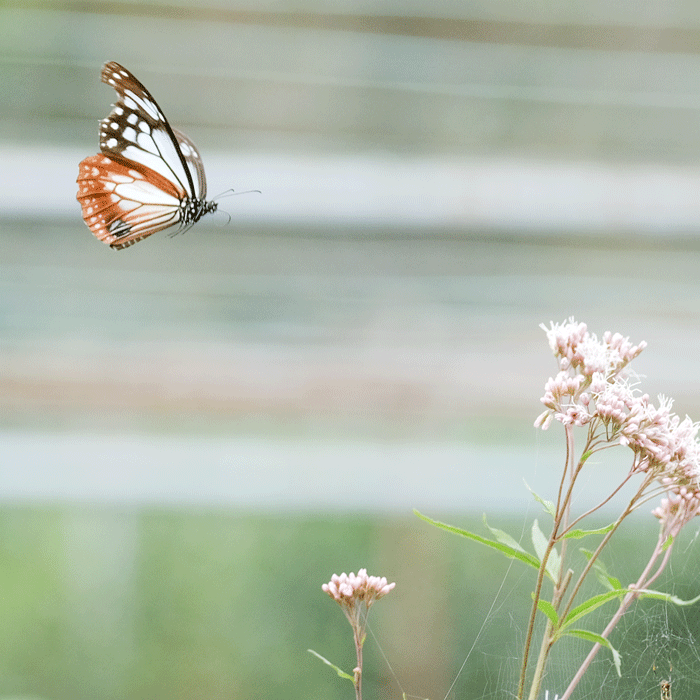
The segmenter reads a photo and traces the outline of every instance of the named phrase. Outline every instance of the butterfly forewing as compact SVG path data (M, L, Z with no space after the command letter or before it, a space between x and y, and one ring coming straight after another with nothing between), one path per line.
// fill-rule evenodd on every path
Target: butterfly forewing
M117 91L119 98L109 115L100 122L100 147L103 153L124 158L130 161L142 164L179 183L182 189L190 197L201 198L201 192L197 190L173 131L159 106L149 92L131 73L115 62L109 62L103 67L101 77L103 82L112 86Z
M119 98L108 116L100 122L100 147L102 155L92 156L81 161L78 179L79 189L77 197L82 206L84 220L96 237L117 249L125 247L155 232L177 225L182 232L195 223L205 214L215 211L216 203L206 202L206 182L203 164L195 146L189 138L170 126L161 109L145 87L128 71L115 62L108 62L102 70L102 81L116 88Z

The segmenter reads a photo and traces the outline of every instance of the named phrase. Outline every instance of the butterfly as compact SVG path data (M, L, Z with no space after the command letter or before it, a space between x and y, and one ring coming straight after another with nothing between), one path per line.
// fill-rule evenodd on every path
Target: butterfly
M171 127L163 112L147 89L127 70L116 62L107 62L102 69L101 81L115 88L119 98L109 115L100 122L99 138L101 154L90 156L81 161L79 167L77 200L81 203L83 219L94 235L114 249L123 249L152 234L175 226L174 234L188 230L205 215L216 211L218 203L206 200L206 181L203 164L195 145L186 135Z

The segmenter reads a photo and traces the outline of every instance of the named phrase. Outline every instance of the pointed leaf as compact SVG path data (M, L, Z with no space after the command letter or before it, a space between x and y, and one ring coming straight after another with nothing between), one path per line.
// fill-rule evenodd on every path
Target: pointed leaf
M619 579L610 575L601 559L597 559L593 565L593 569L597 578L604 587L610 590L618 590L622 589L622 585ZM593 553L582 548L580 550L589 561L593 555Z
M566 539L570 538L575 539L580 539L587 536L592 535L606 534L614 528L615 524L613 523L602 528L593 530L582 530L578 529L572 530L568 532L564 535L562 539Z
M490 526L487 521L485 513L483 519L484 524L500 543L507 545L521 552L526 552L518 542L510 535L504 531Z
M614 664L618 674L618 676L621 676L621 657L619 653L610 643L607 639L599 635L586 630L576 630L567 630L566 635L584 639L593 643L597 643L609 649L613 657Z
M547 564L547 568L551 575L554 580L558 580L560 574L561 564L561 559L559 553L554 546L550 552L549 558Z
M426 522L446 531L465 537L499 551L507 557L516 559L538 570L540 563L536 557L521 549L498 542L493 541L467 531L432 519L422 514L414 509L415 515Z
M613 576L607 575L600 569L594 564L594 571L597 578L604 587L610 590L619 591L622 589L622 585L619 579Z
M635 592L639 593L641 597L646 597L663 600L679 606L690 606L700 601L700 595L690 600L683 600L674 595L664 592L646 589L636 589Z
M534 520L532 528L532 540L535 551L541 562L546 555L548 544L548 540L539 528L538 521ZM554 546L550 551L546 566L546 571L555 582L558 578L561 564L559 554Z
M687 606L692 605L700 601L700 595L690 600L683 600L674 595L664 592L647 589L621 588L594 596L580 605L572 609L563 621L561 627L562 631L567 629L572 623L588 614L597 608L613 599L619 598L628 593L633 593L637 595L641 598L645 597L662 600L672 603L679 606Z
M343 671L338 667L312 649L307 649L307 651L314 655L326 664L334 669L341 678L348 679L354 683L354 676L350 675Z
M599 607L610 601L621 597L628 592L628 589L622 589L618 590L614 590L594 596L576 607L572 608L562 623L561 629L564 630L575 622Z
M559 623L559 618L555 608L554 607L551 602L540 599L537 604L538 609L542 612L549 618L552 623L554 629L557 630Z
M532 542L536 553L541 561L544 557L547 549L547 539L539 527L537 519L535 519L532 526L531 533Z
M555 517L556 511L554 503L550 501L544 499L539 496L528 484L525 480L523 480L527 489L528 489L535 499L536 501L540 503L548 514L553 518Z

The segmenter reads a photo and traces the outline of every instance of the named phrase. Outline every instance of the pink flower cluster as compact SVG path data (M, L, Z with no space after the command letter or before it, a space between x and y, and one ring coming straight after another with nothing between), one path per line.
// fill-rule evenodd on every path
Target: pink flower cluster
M644 471L650 470L658 473L664 477L671 477L676 483L688 484L697 481L700 474L700 445L697 439L699 426L686 416L683 420L676 414L671 411L672 401L661 396L658 408L649 402L647 395L639 397L628 409L628 413L613 417L619 427L620 443L633 449L639 458L638 469Z
M594 334L589 333L585 323L578 323L572 318L560 324L551 323L551 328L542 325L559 367L556 377L550 377L547 381L541 401L548 409L535 420L535 427L548 428L553 418L566 425L585 425L595 418L610 419L616 416L620 418L634 406L640 399L630 387L622 370L647 346L644 342L634 345L618 333L606 332L601 342Z
M644 340L638 345L632 345L629 340L618 333L613 334L607 330L603 337L603 341L599 342L594 334L588 334L586 323L578 323L571 318L562 324L551 323L551 328L547 329L542 323L541 327L546 332L551 349L559 361L560 370L574 369L584 376L590 377L595 373L602 373L606 376L618 372L646 347Z
M368 609L375 600L384 596L395 587L395 583L387 583L386 577L367 576L367 569L360 569L356 575L352 572L348 575L343 573L339 576L334 573L329 583L322 585L322 590L340 604L353 604L357 602L364 602Z
M633 346L628 339L619 334L605 333L601 342L594 334L589 334L585 323L576 323L572 318L561 324L552 323L549 329L542 325L559 365L559 371L555 378L549 378L545 386L545 393L541 400L548 409L538 417L535 426L546 429L553 418L565 424L586 425L595 417L603 417L598 408L611 414L623 412L630 402L636 402L637 398L628 386L623 370L646 346L645 341Z
M672 485L667 498L663 498L660 505L652 511L653 515L658 518L663 525L665 536L675 537L685 524L700 513L700 494L697 490L689 489L684 486L679 486Z
M646 346L645 342L634 345L622 335L606 332L600 342L585 326L572 318L562 324L552 324L549 329L542 325L559 365L559 374L547 381L541 401L547 409L536 419L535 426L546 429L553 419L565 425L588 426L594 433L599 427L603 431L604 442L629 446L635 453L634 471L650 473L671 494L654 513L666 522L667 517L676 522L677 512L697 514L700 495L700 444L697 437L700 426L689 418L682 419L671 411L672 401L661 396L657 407L649 400L649 396L634 389L626 375L628 365Z

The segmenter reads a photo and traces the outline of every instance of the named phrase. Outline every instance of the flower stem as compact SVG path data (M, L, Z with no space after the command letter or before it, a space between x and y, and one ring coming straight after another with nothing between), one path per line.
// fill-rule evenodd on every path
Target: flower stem
M656 571L650 576L650 572L659 556L664 550L665 539L662 532L659 536L654 550L646 567L633 587L637 589L647 588L661 573L669 560L672 546L666 548L663 558ZM601 634L602 638L607 638L632 603L639 597L640 593L634 590L627 593L621 602L617 611ZM591 650L567 688L560 700L568 700L584 674L601 648L601 644L595 643Z
M519 682L517 697L518 700L522 700L524 694L529 654L532 643L533 636L536 617L538 609L538 602L541 597L542 587L546 570L546 565L551 551L554 545L554 540L550 537L548 545L540 564L527 632L526 640L523 655L523 660ZM545 645L543 640L543 644L537 666L540 668L542 659L542 651ZM545 640L550 631L550 624L548 621L545 636Z
M572 426L568 425L565 427L566 441L566 454L565 465L559 487L554 523L547 547L539 567L538 576L528 627L519 682L517 698L521 700L524 696L528 662L538 607L538 603L541 597L543 583L549 556L557 541L557 533L564 523L568 522L572 489L576 474L574 464L574 442ZM534 677L530 689L530 698L538 692L551 645L550 635L552 631L551 624L548 620L539 654ZM561 589L563 572L560 572L560 580L555 583L555 607L558 607L563 592ZM565 491L567 475L570 483L569 488Z
M365 627L361 620L361 611L358 607L357 612L356 623L353 627L354 636L354 640L356 651L357 664L354 670L354 684L356 696L356 700L362 700L362 680L363 658L363 646L365 639Z

